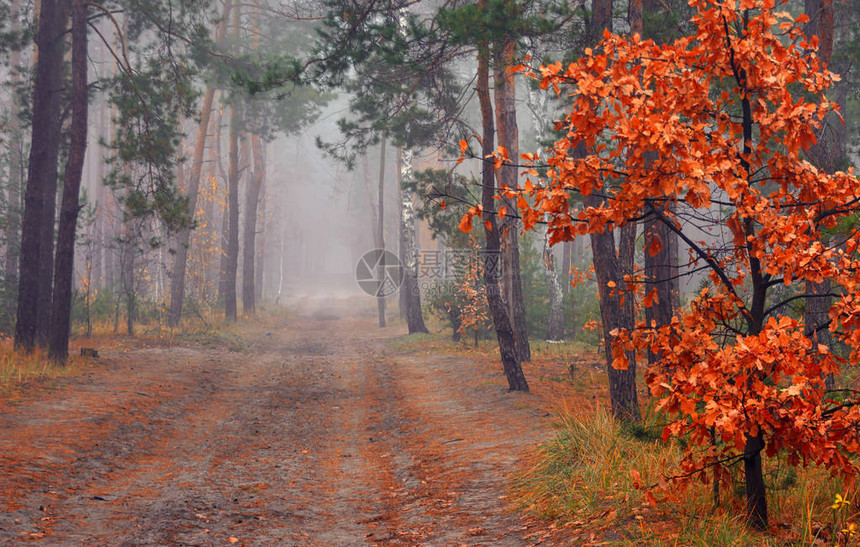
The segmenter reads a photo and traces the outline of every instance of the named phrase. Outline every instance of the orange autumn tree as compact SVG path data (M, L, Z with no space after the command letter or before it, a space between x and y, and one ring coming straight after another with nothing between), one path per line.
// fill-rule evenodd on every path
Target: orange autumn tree
M693 0L695 33L666 45L606 33L598 46L565 68L560 63L540 68L541 87L552 88L572 108L557 128L566 135L555 143L547 160L546 179L527 182L518 200L526 229L545 219L552 243L649 219L662 223L679 235L691 254L687 271L707 271L709 283L668 325L640 324L631 332L614 332L614 367L625 368L629 351L653 351L660 359L645 375L649 388L671 419L662 436L689 438L678 481L700 478L729 481L728 465L744 462L747 519L754 528L768 527L762 457L784 452L792 465L814 463L827 467L833 474L852 480L857 470L847 456L860 450L860 391L827 392L823 378L860 358L860 262L856 253L860 235L851 230L837 247L821 236L860 209L860 185L852 173L822 173L803 157L832 106L823 94L835 79L816 55L817 38L807 39L798 27L808 19L779 11L775 0ZM806 298L805 281L819 282L831 279L834 299L827 328L850 349L845 360L831 354L790 307ZM573 194L599 195L602 205L577 209ZM633 275L616 291L629 291L645 278ZM655 293L646 286L645 306L653 303ZM659 253L659 240L645 252Z
M460 324L458 331L463 336L468 335L468 330L472 331L475 347L478 348L478 338L481 331L491 327L485 287L483 280L485 264L481 246L473 235L469 237L469 245L472 251L459 266L462 270L462 277L457 283L457 294L461 309L459 310Z

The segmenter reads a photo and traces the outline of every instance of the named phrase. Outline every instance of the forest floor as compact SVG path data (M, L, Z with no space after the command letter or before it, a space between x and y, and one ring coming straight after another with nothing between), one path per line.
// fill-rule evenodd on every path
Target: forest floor
M379 330L371 310L352 301L332 302L305 300L286 317L256 321L242 328L242 342L136 342L105 350L78 374L0 398L0 542L41 541L53 544L137 545L142 544L336 544L521 544L564 541L548 524L518 515L510 498L510 474L526 466L533 446L552 437L553 406L565 381L538 381L533 370L531 394L509 393L495 356L473 359L455 351L439 352L409 341L401 324Z

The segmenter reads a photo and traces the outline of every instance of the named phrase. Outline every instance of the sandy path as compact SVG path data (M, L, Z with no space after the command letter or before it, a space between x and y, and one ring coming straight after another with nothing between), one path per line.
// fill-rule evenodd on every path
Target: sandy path
M331 314L305 306L294 318L275 328L255 330L244 350L236 352L198 347L145 348L103 357L98 371L66 382L63 389L0 408L0 541L40 540L52 544L134 545L149 544L345 545L383 543L422 544L523 544L524 528L505 500L508 477L528 447L550 435L547 419L524 394L506 394L502 375L458 358L396 350L385 340L403 334L398 327L377 329L372 318L342 308Z

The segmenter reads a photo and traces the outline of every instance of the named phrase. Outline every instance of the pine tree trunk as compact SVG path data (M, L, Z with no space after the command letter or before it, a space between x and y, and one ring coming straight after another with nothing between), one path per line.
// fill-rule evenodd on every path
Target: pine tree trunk
M640 415L636 385L636 367L635 358L632 353L628 355L629 367L625 370L615 369L612 365L612 331L617 328L632 331L634 326L634 304L631 294L622 299L609 285L611 281L616 285L615 290L625 287L622 281L623 266L617 257L613 233L607 230L603 233L592 233L590 237L601 312L603 337L609 380L611 411L616 418L626 421L640 421ZM600 207L601 200L592 194L586 198L586 207Z
M266 264L265 260L266 256L266 237L268 230L267 217L265 203L266 183L267 149L264 143L262 156L263 162L263 172L261 184L259 201L261 205L258 212L258 243L256 247L255 286L255 300L257 303L262 302L263 298L264 269Z
M205 146L208 133L215 90L211 87L206 88L201 109L201 117L191 164L191 175L186 188L186 195L188 199L188 208L187 213L192 220L196 212ZM185 294L185 282L187 262L191 235L190 225L179 232L176 245L171 280L171 294L168 321L168 326L177 327L180 321Z
M239 161L239 131L241 114L239 105L234 103L231 107L231 119L229 139L229 163L227 208L228 206L226 258L224 284L225 317L229 321L235 321L237 317L237 277L239 246L239 180L240 176Z
M72 109L71 138L65 175L56 253L53 302L51 317L49 356L55 363L63 364L67 363L70 329L75 242L79 207L79 196L87 145L88 126L87 47L87 0L71 0L72 36Z
M283 293L284 277L285 271L284 269L285 245L287 234L287 227L285 223L282 228L279 246L278 281L275 302L276 305L280 304L281 297Z
M611 411L616 418L625 421L640 421L640 413L636 388L636 367L635 358L632 353L628 355L629 365L626 370L619 370L612 367L611 332L615 329L626 329L631 332L634 327L634 304L632 294L622 299L617 290L624 289L623 275L626 269L630 268L631 256L631 238L629 230L621 235L623 250L620 254L616 254L615 236L612 230L590 234L593 262L598 289L606 363L609 380ZM592 23L589 27L590 44L596 44L601 38L604 30L611 30L612 20L612 0L595 0L593 4ZM594 194L584 197L584 206L589 207L601 207L602 198ZM584 146L580 144L574 152L582 158L585 153ZM610 287L610 283L614 285L614 289Z
M7 190L6 237L3 285L4 297L3 303L5 310L4 317L14 309L15 291L17 287L20 250L20 203L24 174L24 140L19 115L21 107L16 97L12 98L12 114L9 119L9 182ZM22 70L20 50L13 48L9 55L11 71L11 86L16 89L21 82L20 74ZM20 0L14 0L10 6L11 32L20 32L19 16L20 12Z
M423 319L418 281L418 263L415 245L415 228L414 193L409 185L413 177L412 150L401 150L399 154L400 160L400 191L401 195L400 236L400 257L404 267L404 276L400 290L402 306L407 324L409 334L418 333L427 333L428 331Z
M544 237L543 260L545 277L548 285L549 307L546 335L546 340L557 341L564 340L564 303L565 286L560 282L557 262L545 230ZM527 97L527 104L532 115L532 119L535 135L535 141L540 148L545 139L545 130L549 125L547 106L547 95L529 86ZM528 52L534 58L541 58L540 54L532 49Z
M249 183L247 184L245 213L243 231L243 266L242 289L243 313L253 315L256 311L256 291L255 287L256 277L255 271L257 214L260 196L265 170L265 163L263 159L263 141L258 135L251 135L251 144L254 167Z
M127 336L134 336L134 322L136 314L137 295L136 278L136 258L137 250L133 242L134 232L128 221L123 221L122 235L120 245L120 265L122 285L127 307L126 322Z
M529 386L522 371L513 330L505 304L502 298L498 278L501 243L495 210L495 176L493 163L485 159L482 166L482 199L483 213L481 218L486 238L485 248L484 281L488 305L497 337L504 371L511 391L529 391ZM495 132L493 111L490 97L489 78L489 47L480 44L478 54L477 92L480 104L482 123L482 158L491 155L494 150L494 138Z
M645 289L646 297L653 293L657 297L652 305L644 308L646 323L658 327L669 324L675 312L676 303L679 299L678 265L678 256L677 235L662 221L650 215L644 225L644 269L646 281ZM649 350L648 355L649 364L654 364L659 361L661 357ZM655 203L655 207L663 207Z
M808 151L809 157L817 167L829 173L836 171L845 163L846 155L844 124L837 116L831 114L824 120L825 126L818 142L812 145ZM830 279L825 279L822 283L806 282L805 291L807 295L804 317L807 332L821 344L831 346L832 342L831 334L828 328L818 328L829 322L829 311L832 301L831 297L825 295L831 292ZM822 61L830 65L834 42L834 9L832 0L805 0L805 11L810 19L805 28L808 37L819 36L819 48L818 53ZM844 107L846 86L844 82L837 82L831 94L830 100ZM825 377L826 389L833 389L835 385L835 377L831 374ZM834 67L827 66L831 71Z
M655 294L656 299L651 306L645 307L646 324L658 327L669 324L679 303L680 297L678 274L678 235L655 216L647 214L644 229L644 271L646 283L645 288L646 295ZM643 25L643 0L631 0L629 7L630 32L644 38L651 38L645 31ZM674 215L663 215L667 210L663 203L653 203L659 210L661 218L671 221ZM648 349L648 361L652 366L662 358ZM650 164L657 159L656 153L646 152L646 162ZM649 9L664 9L656 6L649 6ZM670 206L668 210L670 214L674 209Z
M380 145L379 172L377 209L378 214L377 219L378 224L377 229L377 246L383 253L377 269L377 276L380 281L384 280L385 276L385 266L384 253L385 249L384 230L384 182L385 176L386 136L383 135ZM377 294L378 320L379 327L386 327L386 304L384 295Z
M49 322L53 260L54 211L57 186L62 107L64 38L69 7L67 0L44 0L38 20L38 33L36 39L38 55L33 93L31 146L22 225L21 253L18 281L18 303L15 345L29 351L35 348L39 331L46 332Z
M186 192L188 199L188 213L193 220L196 212L204 153L208 134L215 91L214 87L207 87L205 92L201 109L201 115L192 160L191 175ZM185 281L188 253L190 243L191 227L182 229L179 233L171 280L171 296L168 320L168 326L175 327L179 325L185 294ZM216 43L220 43L223 39L226 32L226 22L229 17L232 6L232 0L225 0L223 8L222 19L216 31Z
M221 213L221 224L219 236L218 280L218 287L219 303L226 303L227 285L227 266L228 262L227 253L229 234L229 204L227 200L229 197L229 174L227 180L228 194L225 198Z
M497 172L498 185L500 190L507 187L516 188L518 184L518 168L515 166L519 159L518 136L518 128L516 116L516 95L513 73L508 70L515 62L515 44L512 40L496 45L495 62L494 90L498 139L498 144L506 149L513 165L502 166ZM503 296L506 302L515 336L518 357L520 361L530 361L530 348L523 300L518 238L519 222L516 215L512 214L499 221L502 240L502 256ZM511 200L503 197L502 201L510 213L516 211L516 206Z

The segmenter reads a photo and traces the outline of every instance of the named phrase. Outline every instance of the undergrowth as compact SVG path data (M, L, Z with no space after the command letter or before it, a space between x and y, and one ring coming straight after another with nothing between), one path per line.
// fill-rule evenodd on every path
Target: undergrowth
M12 338L0 338L0 392L7 395L15 388L29 383L46 381L51 379L78 374L82 361L73 355L66 366L58 366L51 362L45 353L38 349L29 354L15 349Z
M857 545L860 538L855 532L860 517L855 508L855 492L848 492L840 480L831 479L827 471L815 467L791 468L779 457L766 460L771 530L765 534L750 531L743 521L744 494L741 469L734 469L736 488L720 493L720 505L715 507L712 484L694 484L682 493L673 490L670 481L667 488L650 490L660 499L654 507L645 497L649 486L655 486L677 469L683 451L676 440L665 443L659 439L662 418L651 412L638 428L624 428L603 408L586 416L569 406L560 410L557 435L534 454L533 464L515 479L514 491L521 509L532 516L551 521L587 539L593 534L610 544L685 545ZM848 503L836 503L838 493Z

